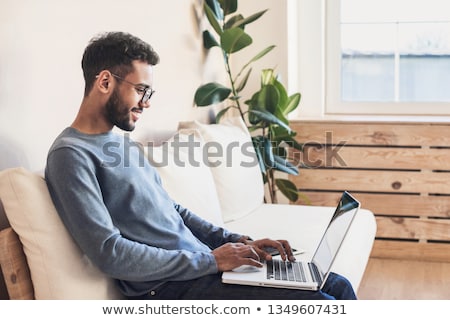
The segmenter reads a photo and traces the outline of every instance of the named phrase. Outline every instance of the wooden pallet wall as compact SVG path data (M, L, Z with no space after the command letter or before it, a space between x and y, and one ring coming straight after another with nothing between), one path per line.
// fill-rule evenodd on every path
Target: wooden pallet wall
M297 132L297 140L305 144L303 153L295 154L302 166L299 176L291 176L291 179L308 199L310 204L334 206L343 190L348 190L360 200L363 208L369 209L376 215L377 225L377 236L371 257L395 258L450 262L450 124L420 123L338 122L322 121L293 121L290 126ZM298 203L307 204L302 198Z

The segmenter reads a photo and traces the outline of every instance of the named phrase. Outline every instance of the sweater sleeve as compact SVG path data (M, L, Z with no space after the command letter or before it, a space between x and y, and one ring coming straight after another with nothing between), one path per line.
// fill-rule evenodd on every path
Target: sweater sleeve
M46 171L46 179L53 202L63 222L75 241L92 262L96 265L105 273L113 278L129 281L149 281L186 280L217 272L217 266L213 255L209 252L192 252L184 250L170 250L154 247L125 238L114 224L102 198L102 188L99 184L96 174L96 166L88 156L70 147L64 147L52 151L48 157Z
M182 217L185 223L194 235L200 240L204 243L208 245L212 250L228 242L237 242L242 236L241 234L233 233L221 227L216 226L209 222L203 219L196 215L188 209L183 207L179 204L173 204Z

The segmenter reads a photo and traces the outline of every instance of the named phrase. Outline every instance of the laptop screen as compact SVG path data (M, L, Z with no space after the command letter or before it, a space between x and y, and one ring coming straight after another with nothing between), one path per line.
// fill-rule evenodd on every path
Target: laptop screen
M346 234L357 211L361 204L347 192L344 192L339 202L328 226L317 248L312 260L322 274L323 275L329 270Z

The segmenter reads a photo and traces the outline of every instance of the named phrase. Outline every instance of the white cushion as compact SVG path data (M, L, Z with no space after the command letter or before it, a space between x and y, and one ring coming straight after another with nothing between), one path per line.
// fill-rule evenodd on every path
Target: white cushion
M45 181L43 177L22 168L13 168L0 172L0 197L10 224L18 235L24 247L24 251L29 265L32 280L34 287L36 299L118 299L122 297L113 281L98 270L81 252L79 248L74 242L62 223L50 197Z
M171 139L159 146L149 146L146 151L149 160L156 168L161 176L162 184L173 200L205 219L219 226L223 225L219 201L211 171L203 157L203 153L204 143L197 130L187 129L189 130L179 130Z
M223 221L228 222L239 218L254 210L263 203L264 195L264 186L261 173L254 148L248 130L240 117L225 118L220 124L203 124L197 121L179 122L179 128L190 128L197 129L200 133L205 142L204 154L208 158L210 167L214 180L221 207Z

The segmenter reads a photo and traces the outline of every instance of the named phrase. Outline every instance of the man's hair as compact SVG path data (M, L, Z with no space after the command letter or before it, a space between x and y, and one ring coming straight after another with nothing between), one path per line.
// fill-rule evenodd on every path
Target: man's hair
M133 71L133 67L132 62L136 60L146 62L151 65L156 65L159 61L159 56L148 43L128 33L120 32L107 32L99 35L93 38L89 43L84 52L82 60L82 66L85 83L85 90L84 95L87 96L92 88L96 76L103 70L107 70L119 76L124 77L128 74Z

